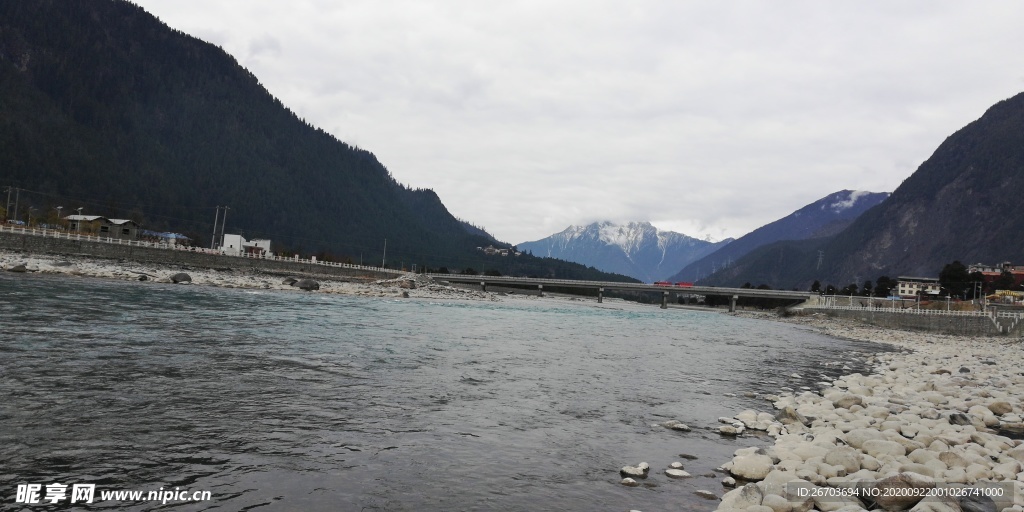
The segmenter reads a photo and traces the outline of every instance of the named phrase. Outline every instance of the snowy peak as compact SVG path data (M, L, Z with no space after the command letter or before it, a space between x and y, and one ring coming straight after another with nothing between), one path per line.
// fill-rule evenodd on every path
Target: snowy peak
M701 240L678 233L659 230L648 222L631 222L620 224L604 221L582 226L570 226L561 232L541 240L517 244L518 248L538 256L547 256L589 265L604 271L627 275L649 282L663 279L681 268L691 261L711 252L731 240L717 243Z
M860 191L842 190L818 201L819 206L822 211L829 211L840 216L844 212L852 209L856 209L859 203L868 202L872 206L890 195L889 193L875 193L868 191Z

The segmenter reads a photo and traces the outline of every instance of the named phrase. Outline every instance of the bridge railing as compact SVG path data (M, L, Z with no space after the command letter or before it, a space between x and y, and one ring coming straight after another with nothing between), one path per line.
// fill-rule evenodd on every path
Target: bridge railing
M890 312L930 316L984 317L997 318L1024 318L1024 310L1008 310L995 306L988 307L984 310L954 310L921 308L916 305L899 305L894 302L887 305L859 305L841 304L849 299L843 296L825 296L816 308L853 311L878 312Z

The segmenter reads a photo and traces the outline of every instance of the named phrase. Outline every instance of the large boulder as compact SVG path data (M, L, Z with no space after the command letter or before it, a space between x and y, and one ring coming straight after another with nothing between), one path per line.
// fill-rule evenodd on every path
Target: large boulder
M303 290L310 291L319 290L320 286L318 282L314 280L310 279L302 279L295 282L292 286L297 287Z
M189 274L185 273L177 273L169 277L172 283L191 283L192 279Z
M764 479L773 468L773 459L767 455L752 454L734 458L732 466L729 470L734 476L748 480L756 481Z
M7 269L8 271L12 272L23 273L27 272L27 268L26 264L22 263L22 264L15 265Z

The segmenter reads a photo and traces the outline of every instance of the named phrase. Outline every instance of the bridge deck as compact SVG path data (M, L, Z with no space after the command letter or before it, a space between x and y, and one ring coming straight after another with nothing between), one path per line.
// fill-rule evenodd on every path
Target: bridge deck
M753 298L775 298L779 299L808 300L817 294L809 292L778 290L766 290L750 288L738 288L695 286L690 287L670 286L662 286L644 283L631 283L615 282L515 277L447 274L428 274L433 278L450 282L500 285L498 284L529 286L546 286L614 290L625 290L649 292L666 292L670 294L683 294L729 296Z

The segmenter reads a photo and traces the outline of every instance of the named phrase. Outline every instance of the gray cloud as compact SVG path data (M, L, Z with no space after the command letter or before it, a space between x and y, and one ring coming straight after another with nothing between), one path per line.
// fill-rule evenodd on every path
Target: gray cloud
M436 190L451 212L511 242L538 239L572 224L601 220L645 220L695 236L739 236L842 187L889 192L914 171L945 137L982 114L987 107L1024 89L1019 48L1024 47L1023 4L1011 1L967 3L946 1L827 3L808 1L757 2L597 1L521 2L415 1L246 1L143 0L139 3L170 25L223 46L300 116L347 141L374 152L402 183Z

